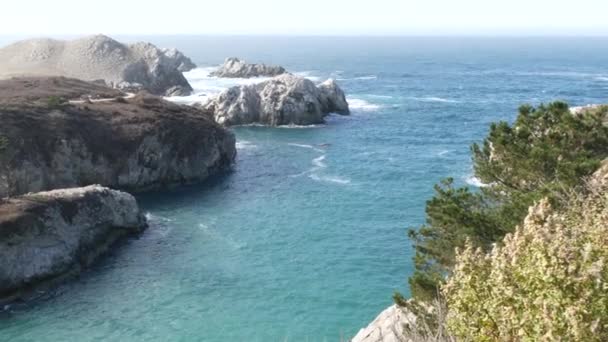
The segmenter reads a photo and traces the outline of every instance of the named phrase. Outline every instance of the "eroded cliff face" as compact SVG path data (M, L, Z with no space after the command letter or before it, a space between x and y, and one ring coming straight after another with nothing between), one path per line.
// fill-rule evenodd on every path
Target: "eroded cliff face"
M133 191L201 181L208 177L231 168L236 154L234 135L217 124L208 115L193 107L176 105L153 96L141 94L133 98L103 99L97 102L77 101L60 104L47 104L44 99L26 100L13 94L11 98L0 98L0 135L6 138L7 146L0 156L0 197L13 196L31 192L96 184ZM12 80L0 82L18 82Z
M349 114L349 108L344 93L332 79L318 86L308 79L290 74L285 74L257 84L232 87L224 91L201 105L204 110L212 114L217 122L223 125L240 125L256 123L273 126L282 125L307 125L323 123L326 116L331 113L335 113L345 115Z
M8 199L0 200L0 303L16 299L22 294L43 284L52 284L71 274L75 274L82 268L88 266L121 237L140 232L146 227L146 220L140 211L134 197L126 193L95 185L82 188L59 190L26 195Z

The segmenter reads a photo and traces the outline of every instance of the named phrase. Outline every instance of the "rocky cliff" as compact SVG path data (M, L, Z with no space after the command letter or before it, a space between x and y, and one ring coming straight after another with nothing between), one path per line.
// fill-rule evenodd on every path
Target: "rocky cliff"
M192 70L198 67L193 63L191 59L178 50L174 48L163 48L162 51L168 60L178 71L183 72L187 72Z
M166 96L177 95L189 95L193 90L181 72L195 67L193 63L177 50L162 50L149 43L140 43L126 45L103 35L98 35L70 41L47 39L34 39L21 41L0 49L0 78L7 78L15 76L63 76L90 81L102 80L110 87L132 90L144 89L153 94Z
M286 70L280 66L270 66L263 64L250 64L237 58L231 57L233 58L227 58L222 66L217 70L211 73L210 76L230 78L241 78L264 77L272 77L286 73Z
M274 126L279 125L306 125L324 123L324 117L330 113L349 114L349 110L344 93L333 80L329 80L317 87L311 80L290 74L285 74L257 84L232 87L224 91L201 105L203 109L213 114L217 122L223 125L239 125L256 123Z
M0 89L13 89L0 95L0 136L7 143L0 156L0 197L11 196L32 192L96 184L135 191L171 185L196 182L230 168L236 155L234 135L215 123L213 119L194 107L177 105L149 95L140 94L132 98L125 98L69 101L69 95L89 96L81 94L89 89L106 92L111 90L81 81L62 78L42 79L31 78L0 81ZM53 94L49 98L40 94Z
M13 300L39 285L56 282L72 274L89 265L111 245L125 235L140 232L146 227L146 221L139 209L134 197L129 194L97 186L36 193L8 199L0 200L0 302Z
M350 342L402 342L411 341L411 339L407 337L404 328L415 324L416 316L407 310L396 305L392 305L381 313L366 327L360 330L356 336Z

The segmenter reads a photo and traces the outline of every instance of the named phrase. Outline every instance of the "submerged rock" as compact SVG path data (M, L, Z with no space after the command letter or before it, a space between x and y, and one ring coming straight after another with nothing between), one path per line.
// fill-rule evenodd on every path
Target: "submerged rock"
M237 58L233 57L231 58L227 58L222 66L217 70L209 74L212 76L230 78L241 78L264 77L272 77L286 73L286 70L280 66L270 66L263 64L250 64Z
M224 91L200 106L204 109L213 114L217 122L224 125L238 125L256 123L274 126L279 125L306 125L324 123L324 117L330 113L349 114L349 110L344 93L333 80L329 80L317 87L308 79L290 74L285 74L257 84L232 87Z
M132 91L144 89L153 94L160 95L189 95L193 90L181 72L195 67L193 63L177 50L162 50L149 43L140 43L126 45L103 35L97 35L70 41L47 39L35 39L20 41L0 49L0 78L7 78L15 76L65 76L90 81L102 80L109 86Z
M51 284L79 271L93 262L120 238L126 235L141 232L146 226L146 221L139 209L134 197L126 193L98 186L89 186L84 188L77 188L30 194L0 201L0 302L13 300L40 285Z
M98 86L82 81L63 78L55 78L50 81L46 79L16 79L0 81L0 89L14 89L0 95L0 136L6 145L0 153L0 198L34 192L96 184L117 188L137 191L173 185L197 182L223 171L230 169L236 154L234 135L220 126L210 117L200 110L190 106L181 106L150 95L140 94L132 98L125 98L69 101L70 90L77 89L72 94L86 97L82 93L89 89L104 91ZM39 89L50 84L52 89ZM39 96L51 93L51 97Z

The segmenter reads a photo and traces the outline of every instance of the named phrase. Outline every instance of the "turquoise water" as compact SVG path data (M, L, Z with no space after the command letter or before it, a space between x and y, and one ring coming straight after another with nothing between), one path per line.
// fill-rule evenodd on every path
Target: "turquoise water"
M203 67L188 74L198 92L207 95L244 80L220 80L206 77L207 67L219 64L227 55L280 64L316 81L334 76L347 92L353 113L350 117L332 116L327 125L309 128L236 127L239 154L234 172L201 185L139 196L143 207L149 214L151 228L140 237L125 242L78 280L59 288L57 293L43 301L11 309L0 316L0 341L338 341L352 336L390 303L395 289L407 293L406 279L412 272L410 243L405 235L407 227L420 225L424 219L424 203L432 194L432 185L443 177L452 176L461 184L473 183L468 145L483 138L491 121L513 119L519 104L564 99L575 105L605 102L608 89L608 39L358 38L281 38L141 37L164 46L177 46Z

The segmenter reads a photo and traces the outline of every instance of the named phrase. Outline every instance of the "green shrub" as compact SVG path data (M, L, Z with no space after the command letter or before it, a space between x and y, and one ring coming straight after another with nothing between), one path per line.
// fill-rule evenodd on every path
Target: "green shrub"
M49 96L47 100L47 106L50 108L59 108L65 104L66 104L65 98L64 100L63 98L56 96Z
M0 153L4 152L4 151L8 146L8 139L5 137L1 135L0 136Z
M491 125L489 133L481 145L474 144L472 148L475 176L488 185L476 191L454 187L453 180L447 179L435 187L435 196L426 203L426 224L417 229L411 229L409 234L414 243L416 253L414 259L416 271L409 281L412 295L418 299L427 300L434 298L441 284L450 273L455 263L455 248L463 248L467 239L474 246L486 251L495 243L514 230L526 215L528 207L545 197L558 208L562 205L565 192L573 187L581 186L581 178L592 173L608 155L608 129L605 125L607 108L572 116L566 104L558 102L537 107L522 106L513 126L503 122Z
M587 198L570 200L567 210L560 214L554 210L547 198L531 208L522 225L504 238L503 242L486 253L469 241L457 254L455 267L443 290L449 308L447 320L449 329L455 336L468 341L513 341L517 340L538 341L608 341L608 193L605 178L602 190L592 189Z

